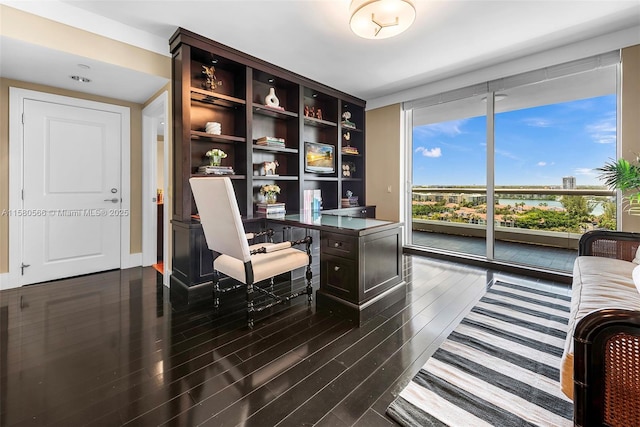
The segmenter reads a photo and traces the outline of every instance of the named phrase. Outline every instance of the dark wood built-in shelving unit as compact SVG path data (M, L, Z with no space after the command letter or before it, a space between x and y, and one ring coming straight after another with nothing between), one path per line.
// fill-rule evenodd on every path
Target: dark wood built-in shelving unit
M200 223L191 216L197 214L189 183L191 176L203 176L197 169L208 162L206 152L217 147L227 154L221 165L233 167L235 175L231 176L241 214L251 223L257 204L263 201L260 191L261 185L277 183L282 189L277 201L285 203L288 213L303 210L304 190L321 190L323 209L338 209L348 190L359 197L359 204L365 206L365 113L364 101L183 29L178 29L169 41L172 55L174 155L172 231L173 255L172 294L174 286L188 290L187 294L195 294L212 280L212 256L205 243ZM334 146L334 173L316 174L305 171L305 141ZM203 66L215 66L216 87L207 86ZM284 146L265 146L256 144L261 137L284 138ZM266 106L265 99L272 87L283 109ZM207 121L221 123L221 135L215 135L204 132ZM264 175L263 162L278 162L276 175ZM355 129L343 126L343 114L348 111ZM357 148L358 155L341 153L346 144ZM351 176L343 177L343 165L349 165L355 169Z

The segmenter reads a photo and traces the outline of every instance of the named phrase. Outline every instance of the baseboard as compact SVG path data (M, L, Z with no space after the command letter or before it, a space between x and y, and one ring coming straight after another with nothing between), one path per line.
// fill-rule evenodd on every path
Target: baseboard
M125 265L121 265L121 269L125 269L135 267L142 266L142 253L133 253L123 259L123 264Z
M124 269L141 266L142 264L142 253L134 253L125 258L125 264L121 266L121 269ZM0 273L0 290L5 290L15 288L21 285L12 285L10 279L10 275L7 271L7 273ZM163 281L165 286L169 286L169 281L170 271L169 274L164 277Z
M20 286L18 285L11 286L10 278L10 274L8 272L6 273L0 273L0 290L5 290L15 288Z
M506 272L512 274L516 274L528 276L535 278L553 281L570 285L572 282L572 274L567 272L553 271L542 268L526 266L497 261L489 261L473 255L465 254L451 254L444 251L414 247L404 247L403 252L409 254L419 255L442 260L456 262Z

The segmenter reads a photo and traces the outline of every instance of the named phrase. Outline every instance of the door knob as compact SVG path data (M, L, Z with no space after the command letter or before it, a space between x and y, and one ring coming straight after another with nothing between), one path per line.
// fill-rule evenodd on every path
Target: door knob
M118 198L114 198L110 199L104 199L104 201L109 201L113 203L117 203L121 200Z

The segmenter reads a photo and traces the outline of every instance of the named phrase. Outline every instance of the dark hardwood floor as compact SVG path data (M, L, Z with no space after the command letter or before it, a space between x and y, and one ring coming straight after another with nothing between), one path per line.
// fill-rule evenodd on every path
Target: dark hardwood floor
M495 278L532 283L532 279L407 254L403 259L408 283L406 301L394 305L359 328L332 313L307 306L303 297L258 323L252 331L246 327L241 294L226 297L227 309L215 314L210 304L187 308L173 306L157 272L152 267L118 270L0 292L0 426L158 425L187 426L304 426L386 426L394 423L384 415L387 407ZM540 281L541 286L564 286Z

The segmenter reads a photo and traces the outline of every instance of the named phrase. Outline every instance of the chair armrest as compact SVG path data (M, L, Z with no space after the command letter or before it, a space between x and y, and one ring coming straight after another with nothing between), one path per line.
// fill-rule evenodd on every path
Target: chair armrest
M579 256L596 256L619 259L621 260L632 261L635 257L638 246L640 246L640 233L603 230L594 230L583 234L579 243Z
M310 253L310 246L312 242L311 236L306 236L305 238L300 240L294 241L286 241L284 242L261 247L257 249L250 251L250 255L275 252L281 250L290 248L293 246L301 244L306 244L307 248L307 252Z
M271 240L274 234L274 233L273 229L268 229L259 232L253 233L246 233L245 235L247 240L251 240L255 238L263 236L267 236Z

